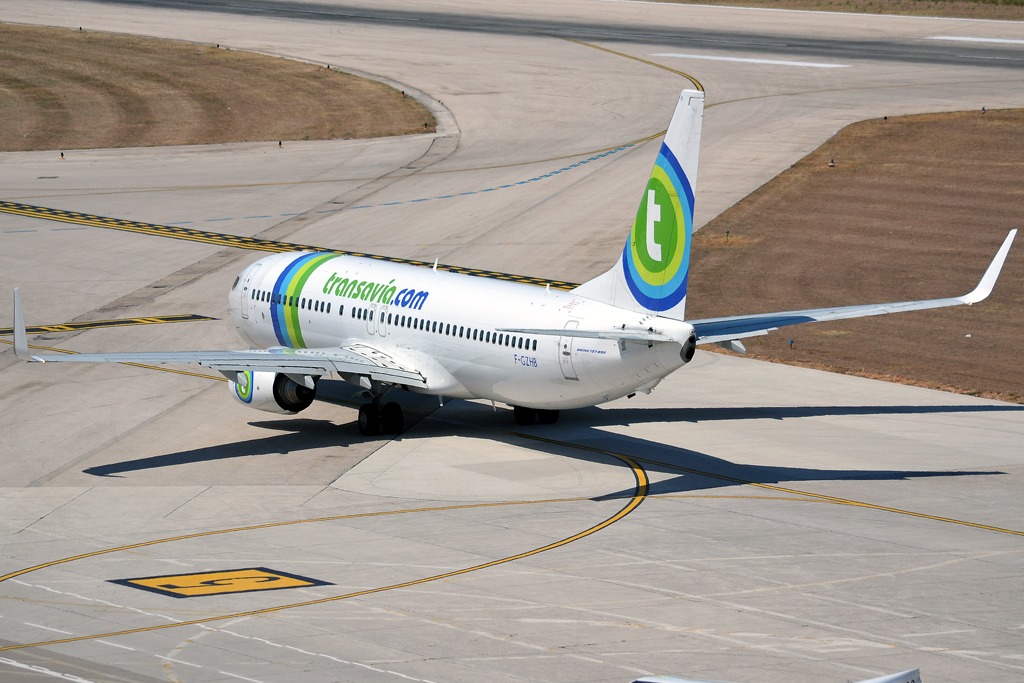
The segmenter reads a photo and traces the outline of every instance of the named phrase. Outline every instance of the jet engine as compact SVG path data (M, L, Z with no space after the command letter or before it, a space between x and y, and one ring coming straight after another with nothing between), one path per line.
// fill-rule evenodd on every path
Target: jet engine
M680 357L684 364L690 362L694 356L697 344L696 334L692 333L683 345L680 351Z
M229 388L233 396L246 406L267 412L282 414L295 414L309 407L316 396L315 382L317 378L313 378L314 388L311 389L281 373L245 371L236 374L236 381L229 380Z

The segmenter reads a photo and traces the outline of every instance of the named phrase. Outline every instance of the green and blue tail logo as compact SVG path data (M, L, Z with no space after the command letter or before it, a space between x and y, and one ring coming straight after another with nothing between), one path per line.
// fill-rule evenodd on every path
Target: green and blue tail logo
M653 311L665 311L678 305L684 300L687 290L688 269L693 225L694 196L690 182L669 146L663 143L649 180L621 260L625 281L633 297L643 308Z

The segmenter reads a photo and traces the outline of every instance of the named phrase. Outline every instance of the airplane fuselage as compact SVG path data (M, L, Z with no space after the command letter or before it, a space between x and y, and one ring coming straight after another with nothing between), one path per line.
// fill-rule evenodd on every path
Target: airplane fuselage
M653 328L676 339L687 340L693 329L687 323L616 308L563 291L373 259L325 253L280 253L260 259L242 272L229 297L229 309L238 332L253 348L320 348L355 347L380 350L404 365L421 369L427 387L409 387L412 391L455 398L483 398L531 408L555 410L595 405L641 390L649 390L657 381L683 365L682 344L654 344L597 339L507 333L502 329L564 329Z

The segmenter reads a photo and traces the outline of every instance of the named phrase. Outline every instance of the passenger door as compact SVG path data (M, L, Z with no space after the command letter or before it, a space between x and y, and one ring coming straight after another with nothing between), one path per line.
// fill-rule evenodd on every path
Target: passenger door
M368 311L368 315L366 320L367 328L367 333L372 336L376 332L376 328L377 320L376 322L377 304L370 304Z
M248 319L249 315L250 307L255 308L257 302L252 297L250 291L250 287L253 283L254 277L263 264L257 264L250 272L247 276L243 284L243 289L241 293L242 300L239 307L240 313L243 319Z
M559 346L558 350L560 367L564 378L568 380L579 380L574 368L572 360L574 341L573 337L563 336L559 338ZM565 324L565 330L570 330L578 328L578 321L572 320Z
M380 307L379 318L377 326L377 331L380 336L386 336L388 305L384 305Z

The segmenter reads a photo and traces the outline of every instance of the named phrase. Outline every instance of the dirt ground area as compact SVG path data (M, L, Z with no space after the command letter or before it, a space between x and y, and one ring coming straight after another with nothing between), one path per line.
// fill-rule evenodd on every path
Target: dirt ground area
M18 25L0 24L0 151L170 145L258 141L371 137L435 131L435 119L422 104L383 84L314 65L209 46L127 36Z
M750 313L959 296L973 289L1010 228L1024 227L1024 110L933 114L864 121L846 127L825 144L705 226L694 236L687 315L692 319ZM1024 234L1013 246L991 298L975 305L784 328L765 336L743 340L752 357L1024 402Z
M735 6L842 12L873 13L999 20L1024 20L1024 0L815 0L659 0L657 1L696 4L729 5Z

